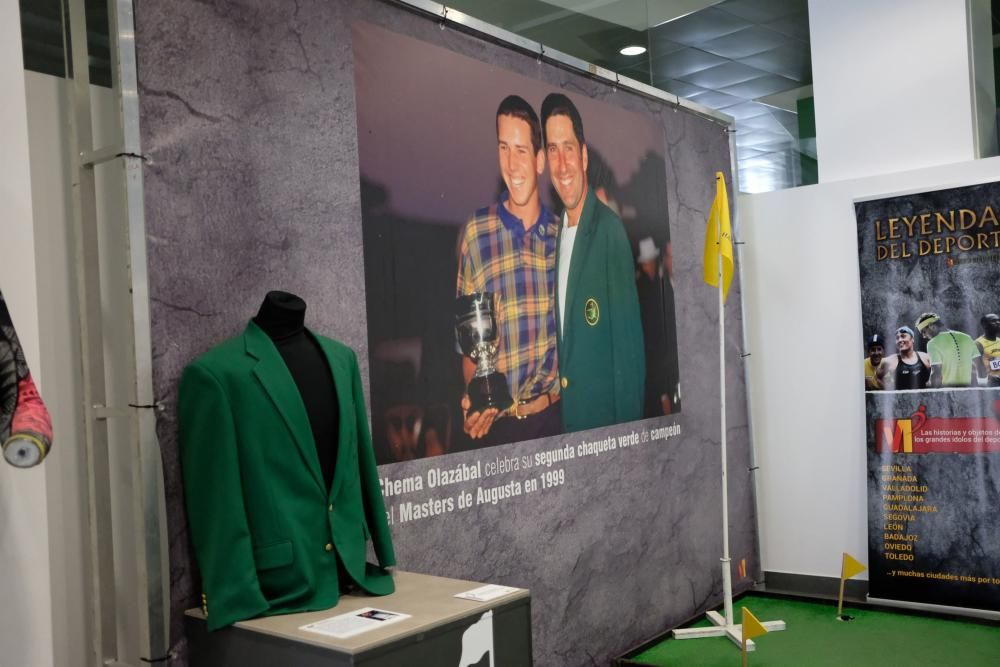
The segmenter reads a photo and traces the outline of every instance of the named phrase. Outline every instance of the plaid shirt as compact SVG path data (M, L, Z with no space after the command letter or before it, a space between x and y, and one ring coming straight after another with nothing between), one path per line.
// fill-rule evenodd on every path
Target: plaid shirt
M535 225L526 231L521 221L503 206L509 195L505 191L497 204L478 210L464 228L457 284L457 296L486 291L496 293L498 306L499 349L498 370L506 376L514 400L527 400L552 390L558 391L556 360L555 291L555 257L558 220L543 206Z

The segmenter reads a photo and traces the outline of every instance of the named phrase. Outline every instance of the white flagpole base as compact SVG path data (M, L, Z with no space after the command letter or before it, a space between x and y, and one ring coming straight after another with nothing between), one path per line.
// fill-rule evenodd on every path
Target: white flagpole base
M708 619L715 627L679 629L673 630L674 639L695 639L709 637L727 636L737 647L742 648L742 624L735 624L727 625L724 616L713 610L706 613ZM787 626L783 620L761 622L761 625L770 632L785 630ZM753 640L746 640L747 651L755 651L755 645Z

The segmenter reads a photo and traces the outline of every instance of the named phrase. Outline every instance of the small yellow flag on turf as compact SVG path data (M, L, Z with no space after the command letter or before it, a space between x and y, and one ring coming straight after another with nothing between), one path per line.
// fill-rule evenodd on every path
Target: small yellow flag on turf
M721 253L722 265L722 283L723 301L727 297L734 270L734 259L731 231L728 198L723 172L716 172L716 193L707 222L703 272L705 283L714 286L719 286L719 258Z
M866 569L864 565L847 553L843 552L842 575L845 580L860 573Z
M746 607L742 607L742 639L749 640L761 635L768 633L768 631L752 613Z

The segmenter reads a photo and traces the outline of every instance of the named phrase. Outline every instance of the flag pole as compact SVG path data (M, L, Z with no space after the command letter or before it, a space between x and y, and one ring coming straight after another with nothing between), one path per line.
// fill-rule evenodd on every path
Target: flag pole
M837 618L841 618L843 611L843 601L845 585L846 578L844 570L842 565L842 572L840 580L840 584L838 597Z
M867 568L846 552L843 552L839 594L838 597L837 616L838 620L852 620L853 617L843 615L843 600L846 580L860 573Z
M755 643L748 637L744 643L742 624L734 623L731 560L729 546L728 483L727 456L725 332L724 304L726 292L723 248L727 249L729 258L733 261L733 243L729 220L728 196L726 192L724 176L721 172L716 172L716 195L706 227L706 249L704 265L704 278L706 283L712 284L713 274L710 250L712 241L711 236L715 234L715 278L717 282L719 303L720 415L721 445L723 552L721 560L723 583L724 615L714 610L706 611L706 617L714 627L681 628L671 631L676 639L688 639L721 636L727 636L739 647L745 647L746 652L755 650ZM766 631L785 630L786 624L781 620L756 623ZM724 237L729 245L723 245ZM713 221L717 227L713 231Z
M718 215L717 242L719 249L717 253L719 323L720 389L721 393L720 406L722 492L723 550L721 561L723 584L725 622L728 627L733 625L731 560L729 549L728 490L727 467L726 390L724 294L723 263L721 248L723 228L722 215ZM722 174L716 174L716 180L722 178Z

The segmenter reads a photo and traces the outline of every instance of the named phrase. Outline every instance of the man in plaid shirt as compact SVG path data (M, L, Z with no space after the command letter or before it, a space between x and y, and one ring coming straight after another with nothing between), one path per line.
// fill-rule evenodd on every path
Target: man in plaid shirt
M496 122L500 171L507 189L495 204L477 211L464 229L457 283L458 296L487 291L497 295L498 345L498 369L505 377L516 403L502 414L493 408L470 414L468 396L462 398L465 432L488 445L539 438L561 433L554 304L557 219L541 204L537 183L545 167L538 116L528 103L517 95L506 96L497 109ZM476 368L471 359L463 357L463 374L467 386Z

